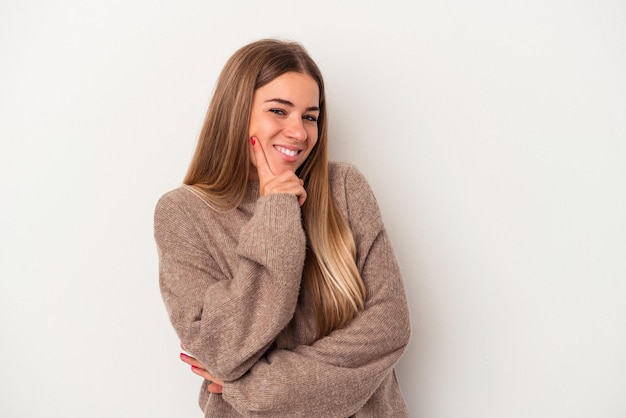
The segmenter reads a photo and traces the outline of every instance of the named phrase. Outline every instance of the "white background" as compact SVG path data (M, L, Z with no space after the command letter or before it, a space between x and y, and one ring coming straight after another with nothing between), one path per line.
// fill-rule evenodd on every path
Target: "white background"
M626 417L626 3L620 0L335 1L56 1L0 0L0 411L1 417L201 417L196 401L199 379L178 361L178 342L169 324L158 290L156 250L152 236L152 212L158 196L182 182L218 72L235 49L258 38L277 37L301 41L322 68L328 87L333 159L354 162L368 178L378 198L405 277L412 315L413 338L397 369L412 416L425 418Z

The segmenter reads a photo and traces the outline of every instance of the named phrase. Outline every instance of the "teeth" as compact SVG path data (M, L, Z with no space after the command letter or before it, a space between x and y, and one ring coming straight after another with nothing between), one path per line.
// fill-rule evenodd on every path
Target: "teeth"
M296 156L299 152L299 150L290 150L284 147L280 146L276 146L277 150L282 153L289 156Z

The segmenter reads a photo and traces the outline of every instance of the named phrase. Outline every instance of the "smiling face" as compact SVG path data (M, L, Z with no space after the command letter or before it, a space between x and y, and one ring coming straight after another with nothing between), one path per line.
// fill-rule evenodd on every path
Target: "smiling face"
M293 72L288 72L278 77L255 91L250 117L249 136L257 138L264 152L271 171L276 175L288 170L295 172L304 162L311 152L317 142L318 136L319 98L319 88L315 80L309 75ZM250 180L258 180L254 155L251 151L251 161Z

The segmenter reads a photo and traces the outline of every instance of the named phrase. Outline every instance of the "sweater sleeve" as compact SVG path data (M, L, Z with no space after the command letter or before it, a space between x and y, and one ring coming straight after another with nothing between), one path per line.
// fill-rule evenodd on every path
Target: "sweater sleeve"
M357 246L357 263L367 290L366 308L343 328L339 329L309 345L301 345L292 350L273 350L263 357L240 379L225 384L223 397L244 415L264 417L286 416L293 417L348 417L360 410L389 375L408 343L410 335L409 313L400 271L373 194L363 176L353 168L347 171L345 182L349 221Z
M305 254L305 237L301 223L300 210L294 197L286 194L277 194L259 198L254 216L241 229L236 251L237 265L233 272L225 272L213 258L202 233L207 230L206 219L198 215L198 210L179 195L166 194L158 203L155 212L155 236L159 257L159 277L161 293L172 324L185 348L203 364L209 372L226 381L240 378L263 354L292 317L296 306Z

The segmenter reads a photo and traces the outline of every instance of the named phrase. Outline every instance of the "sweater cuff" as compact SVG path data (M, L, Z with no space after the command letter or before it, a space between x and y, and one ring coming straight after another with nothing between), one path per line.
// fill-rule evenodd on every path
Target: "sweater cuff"
M257 201L254 215L246 225L241 229L237 251L240 255L253 260L267 267L285 268L302 267L304 261L306 245L306 239L302 223L301 210L295 195L284 193L279 193L261 197Z

